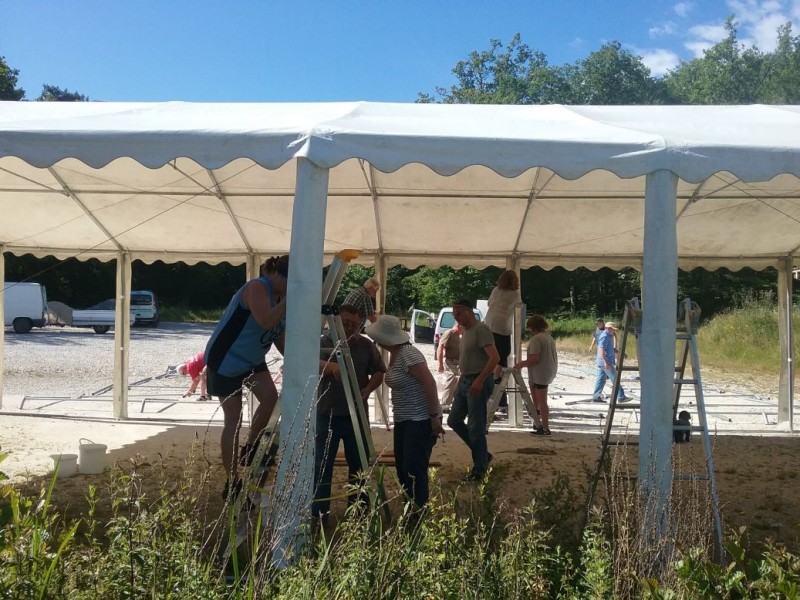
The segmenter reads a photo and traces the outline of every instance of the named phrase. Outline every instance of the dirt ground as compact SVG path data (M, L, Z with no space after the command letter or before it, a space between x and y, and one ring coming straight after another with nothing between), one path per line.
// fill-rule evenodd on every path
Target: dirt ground
M116 439L107 456L107 463L131 472L135 463L144 477L144 489L154 494L165 481L170 486L187 473L208 472L209 487L199 491L206 498L209 515L220 512L223 505L218 493L224 480L220 465L218 426L204 427L177 425L106 423L24 416L4 416L0 444L13 455L0 469L12 476L15 485L34 491L49 481L53 462L42 463L40 449L44 441L66 436L73 439L90 429L94 439ZM794 544L800 535L800 505L798 501L800 440L796 437L739 435L725 434L714 437L714 453L720 502L724 523L727 528L747 527L751 542L771 538ZM552 437L532 437L528 432L496 430L489 434L489 447L495 458L491 475L499 498L508 508L522 508L530 502L535 492L551 485L559 474L568 476L579 498L584 498L587 490L587 472L593 468L598 454L598 435L557 431ZM90 483L96 485L101 499L100 518L107 512L104 499L109 494L109 470L97 475L80 474L57 480L54 503L70 517L83 517L87 508L86 497ZM438 442L431 460L437 465L436 474L445 494L464 493L462 478L471 464L467 447L452 432L448 432L443 443ZM376 450L390 452L392 443L391 433L376 427L372 429ZM703 456L700 437L696 435L692 442L680 448L682 455ZM342 514L346 504L341 499L332 505L334 515ZM337 466L335 481L342 485L346 468ZM396 489L394 478L389 476L389 493ZM636 450L632 448L628 460L636 464Z

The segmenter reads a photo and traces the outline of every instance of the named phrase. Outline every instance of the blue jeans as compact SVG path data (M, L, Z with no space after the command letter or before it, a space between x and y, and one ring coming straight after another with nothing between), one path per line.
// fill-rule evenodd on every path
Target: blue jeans
M603 394L603 390L606 380L611 381L612 387L616 376L616 372L614 364L607 369L602 366L598 366L597 369L595 385L593 393L593 399L601 398ZM625 395L622 386L620 385L617 396L617 401L624 399Z
M317 418L315 452L315 487L314 500L312 504L312 512L315 516L329 512L330 508L331 486L334 464L340 441L343 441L345 456L348 466L350 484L356 484L358 480L357 473L367 470L367 465L362 464L359 455L355 432L350 416L334 416L317 412ZM348 505L356 500L355 496L351 494L348 498ZM366 502L368 498L358 498Z
M478 396L469 395L470 388L476 376L472 375L461 375L447 422L448 426L460 437L471 450L473 465L473 473L482 477L488 469L488 453L486 437L487 417L487 403L495 385L491 373L485 380Z

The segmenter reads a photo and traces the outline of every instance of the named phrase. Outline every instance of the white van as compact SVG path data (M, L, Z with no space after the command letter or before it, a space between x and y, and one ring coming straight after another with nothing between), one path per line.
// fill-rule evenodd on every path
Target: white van
M44 327L47 323L47 300L45 287L38 283L24 282L5 282L3 288L4 303L5 307L4 314L4 326L12 326L15 332L20 334L27 333L34 327Z

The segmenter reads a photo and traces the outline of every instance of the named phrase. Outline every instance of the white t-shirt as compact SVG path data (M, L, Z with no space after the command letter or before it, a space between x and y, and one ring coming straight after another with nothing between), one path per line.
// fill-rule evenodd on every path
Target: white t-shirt
M484 322L488 325L492 332L502 335L510 335L512 328L512 321L514 306L522 303L520 290L506 290L495 287L492 291L488 300L488 310Z

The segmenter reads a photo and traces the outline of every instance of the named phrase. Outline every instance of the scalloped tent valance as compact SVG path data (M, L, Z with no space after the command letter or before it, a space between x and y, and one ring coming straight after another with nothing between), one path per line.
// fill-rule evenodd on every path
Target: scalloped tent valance
M358 103L304 104L58 103L2 102L0 110L0 247L14 253L112 259L122 250L143 261L244 262L248 256L285 252L289 250L297 157L330 170L325 240L326 255L343 248L360 248L365 261L382 254L389 265L504 265L507 256L517 256L522 267L642 267L645 174L666 169L679 175L676 211L679 261L682 268L765 268L798 251L800 236L800 106L492 106Z

